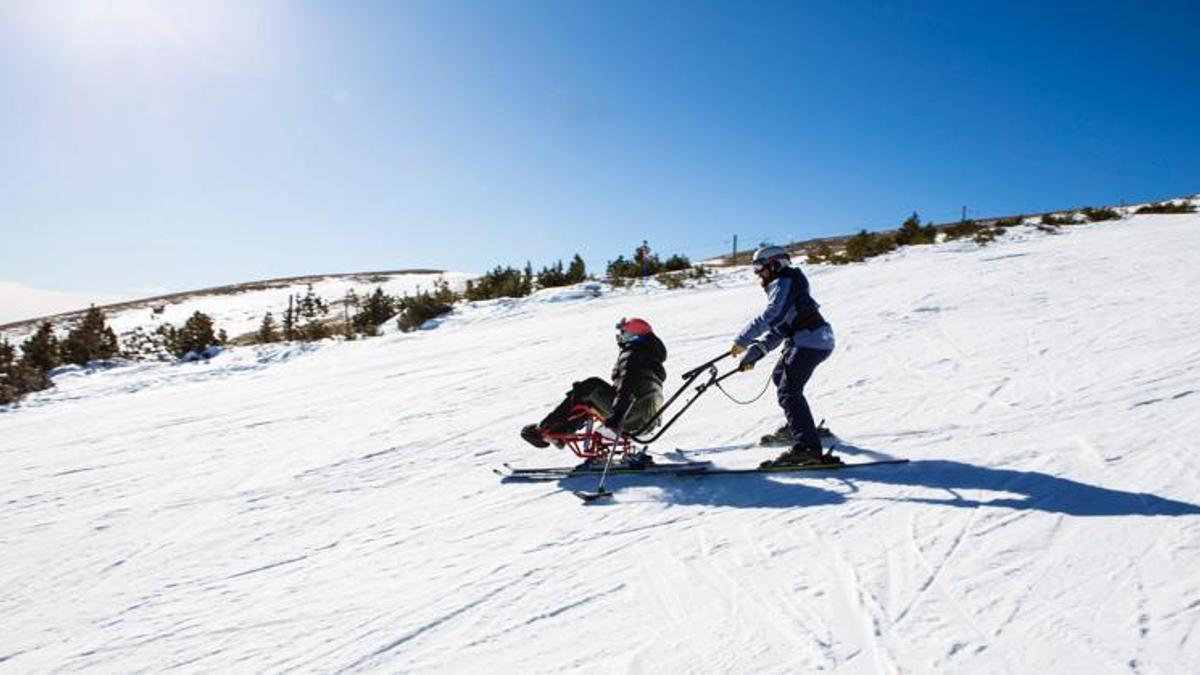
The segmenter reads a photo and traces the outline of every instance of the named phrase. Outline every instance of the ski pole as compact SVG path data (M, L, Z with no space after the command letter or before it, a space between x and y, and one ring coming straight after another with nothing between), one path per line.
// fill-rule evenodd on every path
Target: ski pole
M730 352L725 352L720 355L708 361L703 364L683 373L682 378L686 380L691 379L700 372L727 357L731 356Z
M590 502L604 497L611 496L612 493L605 490L604 487L616 448L621 438L621 433L620 426L615 429L616 437L607 455L605 465L600 477L597 489L594 493L589 493L578 491L575 494L585 502Z

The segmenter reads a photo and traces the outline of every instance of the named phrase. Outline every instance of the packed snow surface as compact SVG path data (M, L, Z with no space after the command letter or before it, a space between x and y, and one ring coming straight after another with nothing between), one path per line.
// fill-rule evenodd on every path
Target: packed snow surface
M491 470L503 464L569 464L566 451L531 449L516 436L521 424L537 420L575 379L608 373L615 354L611 327L619 316L645 316L668 343L672 389L682 371L719 353L765 300L746 269L692 289L565 290L462 307L433 329L363 341L232 349L206 363L148 364L62 374L56 388L0 415L0 671L197 671L726 672L1189 673L1200 665L1200 216L1156 216L1071 228L1055 237L1020 228L985 249L962 242L912 248L856 266L807 268L815 294L838 333L839 349L809 384L814 408L842 438L847 461L906 456L912 463L820 475L614 478L615 499L584 506L570 491L595 487L592 477L540 484L503 483ZM753 444L781 421L772 394L742 407L712 389L653 450L688 448L722 466L751 466L778 451ZM728 382L730 395L751 399L766 383L770 363Z

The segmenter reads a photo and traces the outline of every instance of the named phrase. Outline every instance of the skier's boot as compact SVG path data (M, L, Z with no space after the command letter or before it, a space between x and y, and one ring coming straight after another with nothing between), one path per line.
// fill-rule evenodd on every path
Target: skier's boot
M760 444L764 446L770 446L791 445L794 441L786 424L772 433L762 436Z
M525 441L538 448L546 448L550 445L545 439L538 424L528 424L521 429L521 436Z
M776 446L791 445L795 443L795 439L791 434L786 424L785 424L772 433L761 436L760 444L764 446ZM823 440L835 438L833 433L828 427L824 426L824 419L816 430L819 438Z
M620 461L623 468L641 470L653 465L654 461L652 456L643 450L639 452L626 454L624 458Z

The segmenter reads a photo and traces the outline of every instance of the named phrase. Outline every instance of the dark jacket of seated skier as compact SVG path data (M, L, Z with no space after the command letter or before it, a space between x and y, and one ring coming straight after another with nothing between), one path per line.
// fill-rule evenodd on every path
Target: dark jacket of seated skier
M538 447L548 447L546 435L571 433L580 430L586 423L586 417L570 418L571 411L578 405L586 405L604 418L604 425L630 433L638 433L657 426L660 421L652 419L661 407L663 399L662 388L666 375L663 365L667 357L666 346L654 333L649 323L639 318L629 318L618 321L616 339L620 350L612 372L612 384L596 376L573 383L563 401L539 423L526 425L520 434L528 442Z

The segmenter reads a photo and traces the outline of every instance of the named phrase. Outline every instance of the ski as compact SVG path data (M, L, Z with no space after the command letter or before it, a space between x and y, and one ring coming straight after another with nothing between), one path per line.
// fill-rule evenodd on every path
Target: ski
M680 475L697 476L778 473L786 473L812 471L824 471L841 470L886 465L892 465L908 463L909 459L890 459L863 462L774 466L737 469L733 468L716 468L702 469L689 472L680 472Z
M644 469L610 468L609 475L660 475L694 477L758 474L836 471L886 465L894 465L908 463L909 459L890 459L843 464L819 464L740 468L729 468L713 467L710 462L677 463L653 465ZM580 469L569 471L558 470L537 472L531 471L523 471L519 473L506 473L496 469L496 473L509 481L526 481L531 482L552 481L581 476L596 476L602 473L602 469Z

